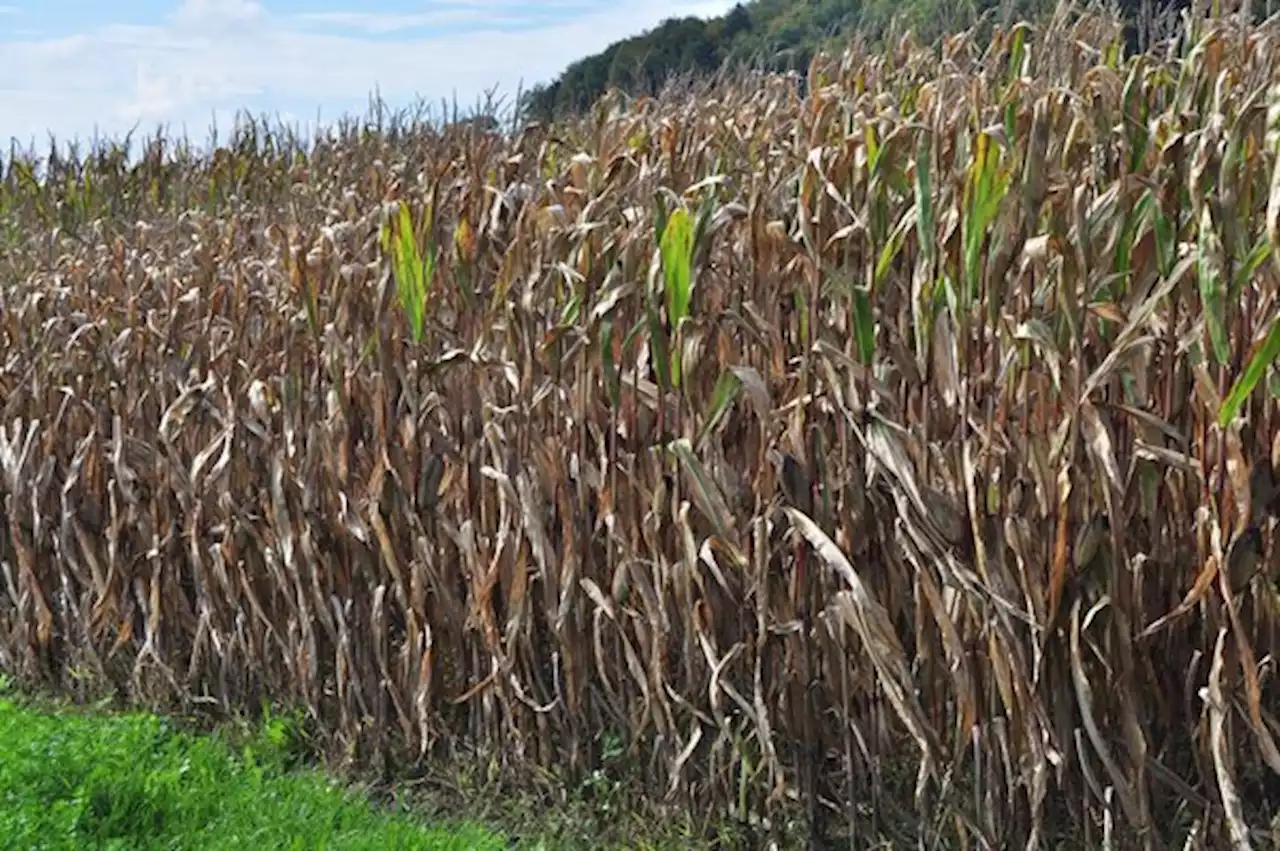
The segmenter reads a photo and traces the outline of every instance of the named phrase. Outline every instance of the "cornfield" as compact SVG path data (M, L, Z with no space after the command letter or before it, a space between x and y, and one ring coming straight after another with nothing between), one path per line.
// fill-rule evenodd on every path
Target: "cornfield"
M655 98L608 97L583 119L511 132L402 117L350 119L308 141L251 119L205 154L157 136L135 158L120 141L82 153L9 156L0 189L0 465L0 669L73 695L106 688L135 705L229 712L267 700L303 707L326 742L355 765L405 765L467 745L576 776L596 763L605 734L620 735L654 799L759 824L799 805L815 830L860 848L877 836L974 848L1049 848L1065 830L1090 847L1269 847L1279 829L1276 547L1280 302L1280 24L1195 7L1178 38L1128 58L1118 17L1063 5L1052 17L919 45L909 34L815 60L806 77L749 75Z

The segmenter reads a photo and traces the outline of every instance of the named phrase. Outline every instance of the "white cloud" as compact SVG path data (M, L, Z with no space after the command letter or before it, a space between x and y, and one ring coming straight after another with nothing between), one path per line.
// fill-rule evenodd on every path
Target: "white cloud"
M307 13L296 16L299 21L319 24L337 28L354 30L373 35L380 35L408 30L422 29L451 24L464 23L493 27L519 22L523 23L524 19L483 9L473 8L453 8L433 12L411 13L330 12L326 13Z
M263 6L255 0L186 0L170 18L175 29L193 32L201 31L208 32L209 28L222 31L226 28L254 23L263 17L265 13Z
M186 0L164 22L143 26L111 25L55 39L12 38L0 45L0 139L41 140L51 131L60 138L123 133L140 121L145 130L160 122L187 129L201 140L214 117L224 131L237 109L277 111L332 119L348 109L362 109L375 88L393 105L405 105L420 95L436 102L455 95L464 107L495 86L509 98L518 86L551 79L569 63L676 15L714 15L728 10L734 0L621 0L584 6L581 0L552 0L539 5L567 11L540 25L516 0L462 0L415 18L358 11L307 16L276 14L258 0ZM450 24L450 33L431 36L405 31ZM505 31L497 27L510 20L522 20L522 29Z

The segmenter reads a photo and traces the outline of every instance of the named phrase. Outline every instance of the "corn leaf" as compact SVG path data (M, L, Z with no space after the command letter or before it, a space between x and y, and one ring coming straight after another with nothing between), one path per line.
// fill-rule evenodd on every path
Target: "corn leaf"
M1244 372L1237 380L1230 390L1219 411L1218 422L1220 426L1225 427L1232 421L1245 401L1280 354L1280 317L1275 317L1272 321L1265 340L1248 364Z

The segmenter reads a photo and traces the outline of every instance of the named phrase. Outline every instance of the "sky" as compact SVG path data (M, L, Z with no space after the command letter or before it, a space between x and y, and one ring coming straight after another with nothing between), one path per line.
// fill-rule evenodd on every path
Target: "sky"
M21 146L45 147L51 134L60 141L121 136L132 128L149 137L160 125L201 144L215 124L224 137L241 109L307 127L352 113L363 114L375 89L392 108L456 98L464 111L493 88L510 102L518 87L551 80L571 62L674 16L722 14L734 5L732 0L369 0L77 0L0 0L0 149L16 138Z

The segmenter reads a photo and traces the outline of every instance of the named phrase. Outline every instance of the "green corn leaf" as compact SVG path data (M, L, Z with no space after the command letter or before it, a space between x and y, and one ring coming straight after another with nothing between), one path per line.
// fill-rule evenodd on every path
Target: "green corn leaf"
M1123 90L1122 97L1123 110L1128 120L1125 123L1125 131L1130 143L1129 172L1138 172L1151 140L1148 119L1148 105L1142 89L1143 72L1146 65L1141 61L1135 61L1132 65Z
M868 174L875 174L883 150L879 140L878 135L874 126L870 121L864 125L864 142L866 146L867 154L867 164Z
M384 224L380 234L383 250L391 255L393 276L395 280L399 301L409 323L412 337L415 342L420 342L424 334L426 309L430 294L430 283L434 276L436 261L436 251L428 236L428 248L425 258L419 250L410 213L406 204L401 201L395 216Z
M1272 319L1266 339L1261 347L1250 361L1245 370L1232 387L1221 407L1218 418L1219 425L1225 428L1235 417L1245 401L1280 354L1280 316Z
M639 319L636 322L623 338L622 349L624 353L629 352L636 340L645 329L648 323L648 316L646 311L646 316Z
M689 316L692 293L692 259L694 247L694 227L688 212L683 207L678 209L669 217L661 239L660 251L665 282L667 312L673 341L678 339L681 324ZM680 347L677 343L671 347L670 375L673 387L680 387L681 371Z
M582 303L582 293L575 289L570 295L563 308L559 324L570 326L576 324L580 316Z
M1009 61L1007 83L1011 85L1025 73L1024 63L1026 54L1025 42L1028 25L1023 22L1015 26Z
M923 362L924 353L928 350L929 332L929 322L932 317L930 294L933 275L933 265L936 254L936 239L933 206L930 164L932 146L930 132L924 131L918 135L915 155L914 184L917 242L920 253L912 280L912 296L911 303L915 348L918 358Z
M1132 251L1144 235L1142 228L1143 222L1149 219L1155 200L1153 195L1149 189L1142 195L1126 217L1120 239L1118 240L1113 271L1122 276L1127 275L1132 269Z
M660 250L666 287L668 318L673 329L688 315L691 301L692 279L693 222L685 208L679 208L669 217L661 239Z
M672 387L671 364L667 334L661 322L659 314L651 300L645 305L650 337L650 360L657 377L660 388L664 391Z
M935 254L935 239L930 166L931 138L928 132L921 132L917 141L914 190L915 194L916 223L919 246L922 254L926 261L932 261Z
M1272 247L1267 236L1263 234L1235 271L1228 296L1232 300L1236 299L1244 285L1272 255Z
M1171 275L1178 257L1177 244L1177 237L1173 224L1157 205L1153 205L1153 225L1156 237L1156 249L1158 269L1161 276L1167 278Z
M853 298L855 325L855 335L860 359L864 365L871 365L875 350L875 321L869 292L865 287L855 286L853 290Z
M601 356L605 377L606 387L611 404L616 410L620 405L620 389L619 374L613 359L613 322L610 317L602 321L600 329L600 338Z
M689 254L691 268L695 257L698 257L700 248L705 248L704 244L707 239L707 233L716 212L717 198L714 189L706 193L699 210L690 245Z
M963 263L964 278L960 310L965 311L977 291L982 248L989 228L995 219L1010 183L1010 176L1007 170L1001 168L999 148L986 132L978 134L965 188L965 215L962 221Z
M707 435L712 432L730 409L742 391L742 382L733 370L726 370L720 377L714 389L711 404L702 427L699 432L696 443L700 445Z
M796 287L793 291L793 297L799 320L801 343L807 348L809 344L809 320L808 301L802 287Z
M882 279L895 258L901 250L907 233L915 223L916 214L914 208L910 208L902 217L891 233L880 253L874 272L873 280L877 283Z
M665 198L662 192L658 192L655 196L655 241L659 247L666 232L668 221L668 211Z

